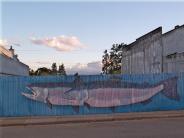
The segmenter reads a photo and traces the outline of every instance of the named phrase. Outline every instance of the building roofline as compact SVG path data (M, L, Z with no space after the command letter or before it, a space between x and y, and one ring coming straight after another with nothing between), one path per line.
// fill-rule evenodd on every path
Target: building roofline
M10 57L9 57L4 54L0 54L2 56L10 60L17 62L22 65L27 67L28 69L29 67L29 66L25 64L18 60L18 61L15 60Z
M124 48L128 48L128 49L132 47L139 42L149 37L149 36L157 33L160 32L162 33L162 27L161 26L153 30L138 38L133 42L125 46Z
M21 64L22 65L27 66L29 69L29 66L23 63L17 59L18 60L14 60L14 58L11 54L10 51L3 46L0 45L0 49L4 50L2 51L0 51L0 55L1 55L6 58L17 62ZM13 49L11 45L10 49Z
M140 37L135 40L138 41L139 41L144 39L148 37L153 34L160 32L162 32L162 27L161 26L155 29Z
M175 26L175 28L161 35L164 35L162 36L168 35L172 32L178 29L184 28L184 24L180 26L179 25Z

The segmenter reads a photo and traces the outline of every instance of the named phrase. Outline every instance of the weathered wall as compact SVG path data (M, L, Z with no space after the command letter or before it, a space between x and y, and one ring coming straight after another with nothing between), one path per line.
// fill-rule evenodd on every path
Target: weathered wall
M28 76L29 74L29 67L19 62L13 60L13 59L6 57L2 55L0 55L0 75L13 75Z
M15 116L35 116L62 115L93 114L100 114L130 112L134 112L168 110L175 110L184 109L184 74L149 74L145 75L125 75L113 76L101 75L79 76L77 78L73 76L57 77L52 76L48 77L0 77L0 117Z
M184 53L177 53L164 57L164 72L170 73L175 72L177 73L184 72Z
M174 30L171 30L171 31L164 34L163 34L162 38L163 44L163 55L166 56L170 54L172 54L176 52L177 53L179 53L184 52L184 26L182 26Z
M183 55L184 49L184 25L180 26L178 26L174 29L164 34L162 34L162 30L163 29L159 28L145 35L138 39L133 43L129 45L125 48L123 48L122 69L122 74L136 74L157 73L162 73L160 72L169 73L176 73L183 72L184 70L184 53Z
M163 51L163 59L164 61L163 68L164 66L163 71L166 72L170 73L173 72L183 72L184 70L184 58L183 54L184 50L184 26L182 26L178 28L167 33L162 36L163 46L164 50Z
M162 30L163 29L159 28L155 30L138 39L133 43L129 45L125 48L123 49L122 68L122 73L125 74L137 74L154 73L158 73L162 72L162 39L161 41Z

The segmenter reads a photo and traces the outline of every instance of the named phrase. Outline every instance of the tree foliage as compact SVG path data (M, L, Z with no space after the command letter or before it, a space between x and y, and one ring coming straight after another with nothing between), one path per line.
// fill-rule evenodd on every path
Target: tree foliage
M31 69L30 68L29 75L32 76L39 76L54 75L66 75L65 67L64 64L59 65L58 71L57 69L57 65L58 64L54 63L51 65L51 69L44 67L39 68L35 71Z
M57 64L55 63L53 63L51 67L52 73L54 75L58 74L57 73Z
M66 75L65 67L64 64L62 64L59 66L58 73L60 75Z
M120 44L113 44L112 47L109 52L106 50L105 50L103 55L102 58L102 73L107 74L120 74L121 72L121 67L122 51L122 47L126 45L127 44L122 43Z
M51 74L51 70L45 67L41 67L43 68L39 68L35 71L35 75L38 76L43 76L50 75Z

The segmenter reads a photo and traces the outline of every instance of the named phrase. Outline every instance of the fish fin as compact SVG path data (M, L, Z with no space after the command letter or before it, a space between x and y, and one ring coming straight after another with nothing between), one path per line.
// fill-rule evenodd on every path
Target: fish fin
M91 107L90 106L88 103L84 102L84 106L87 107L87 108L89 111Z
M70 89L64 92L64 94L66 94L71 91L75 89L73 88Z
M152 102L152 99L148 99L139 103L142 103L140 104L146 105Z
M51 109L52 109L52 105L48 98L46 98L46 100L47 106Z
M115 106L111 107L110 108L110 109L114 114L115 110Z
M76 99L69 94L68 93L76 89L72 88L64 92L63 97L65 99L70 100L74 100Z
M178 93L177 92L177 81L178 77L172 77L174 78L170 78L164 81L162 81L163 86L164 84L164 90L163 88L162 94L169 98L170 99L172 99L178 101L180 100L180 97Z
M76 83L80 82L81 79L79 75L78 74L77 72L75 75L74 73L74 83Z
M76 88L80 89L84 84L83 80L81 78L77 72L74 76L73 87L75 90Z
M72 106L72 109L76 112L74 113L79 113L80 107L78 106Z
M74 78L75 77L79 76L78 72L74 74Z

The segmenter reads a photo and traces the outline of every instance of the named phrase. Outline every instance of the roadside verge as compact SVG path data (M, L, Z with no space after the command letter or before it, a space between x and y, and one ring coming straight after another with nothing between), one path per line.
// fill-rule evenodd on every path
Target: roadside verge
M88 115L84 115L56 116L46 116L22 117L12 117L0 118L0 125L1 127L14 126L18 126L37 125L42 125L57 124L76 123L84 123L97 122L114 121L133 120L150 119L169 118L173 118L184 117L184 110L181 110L177 111L163 111L147 112L143 112L125 113L107 114Z

